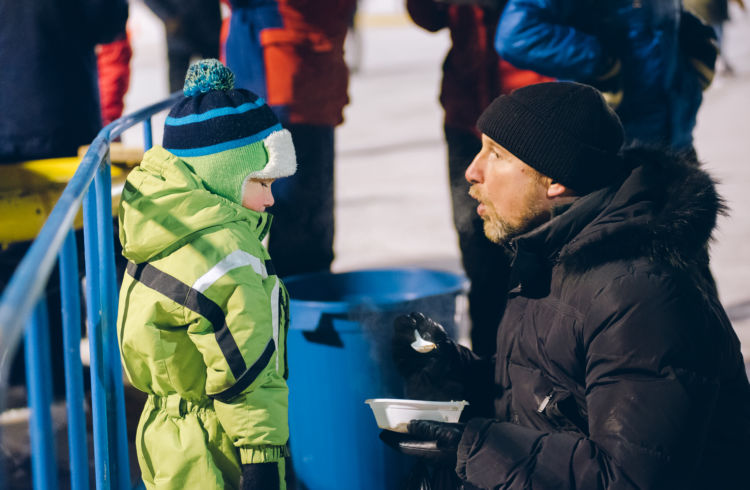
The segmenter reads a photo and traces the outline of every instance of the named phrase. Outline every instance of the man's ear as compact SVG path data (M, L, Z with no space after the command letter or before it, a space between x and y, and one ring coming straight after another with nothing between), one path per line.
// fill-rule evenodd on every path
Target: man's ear
M549 185L547 189L547 197L550 198L562 197L571 196L575 195L573 191L562 184L558 182L552 181Z

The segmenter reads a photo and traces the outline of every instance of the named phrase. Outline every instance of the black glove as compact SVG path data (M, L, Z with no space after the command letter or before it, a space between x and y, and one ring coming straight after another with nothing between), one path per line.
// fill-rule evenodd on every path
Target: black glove
M465 424L459 423L455 423L441 422L429 420L411 420L407 427L408 433L417 439L429 441L435 441L438 448L444 451L451 451L454 455L457 450L465 428Z
M425 420L411 420L407 427L408 433L402 433L386 430L381 431L379 438L390 447L404 454L421 458L427 460L444 463L455 463L458 445L464 432L464 424L440 422Z
M277 490L281 488L279 469L279 464L275 462L259 463L245 464L241 465L242 475L241 490Z
M716 60L719 52L718 44L715 31L710 27L704 24L697 17L684 10L681 14L679 33L679 38L680 46L698 75L703 90L707 89L713 80Z
M421 458L426 460L448 464L455 464L458 446L464 431L465 425L458 423L451 423L423 420L412 420L408 425L406 434L385 430L381 431L379 436L381 440L394 449L404 454Z
M393 342L394 360L399 371L403 376L407 376L423 368L432 358L445 356L446 349L452 348L448 344L450 338L443 327L421 313L412 313L405 315L400 315L394 321L394 333ZM435 343L435 349L422 352L416 351L411 345L416 340L415 331L419 334L424 341Z
M608 105L613 109L616 109L622 101L624 92L623 91L622 65L619 59L614 58L610 58L607 62L601 74L588 83L600 91Z
M388 430L382 430L379 437L385 444L397 451L404 454L421 458L429 461L442 462L450 464L455 463L456 455L456 451L449 448L445 449L438 447L436 440L423 440L407 433L401 433Z
M409 398L432 400L463 400L463 356L465 348L454 343L441 325L426 317L421 312L397 317L394 322L394 334L392 343L393 357L397 370L406 379L406 394ZM415 330L424 341L434 343L435 347L420 353L411 346L416 341Z

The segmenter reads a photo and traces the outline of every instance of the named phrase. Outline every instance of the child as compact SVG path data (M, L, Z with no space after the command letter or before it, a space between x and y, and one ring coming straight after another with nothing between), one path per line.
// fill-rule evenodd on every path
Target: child
M285 343L288 320L288 296L261 241L268 232L272 218L264 210L273 204L271 182L296 172L296 159L291 137L262 99L246 90L233 89L233 74L217 60L209 59L192 64L185 79L184 98L174 106L165 122L163 146L151 148L127 179L120 211L120 240L129 263L120 294L118 334L125 371L133 385L149 395L138 426L136 444L143 481L148 489L207 489L240 488L263 490L285 489L285 459L288 455L288 397Z

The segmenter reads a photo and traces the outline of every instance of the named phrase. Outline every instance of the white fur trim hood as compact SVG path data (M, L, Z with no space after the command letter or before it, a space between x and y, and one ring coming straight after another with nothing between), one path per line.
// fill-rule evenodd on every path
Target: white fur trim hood
M297 168L296 155L291 134L286 128L272 133L263 140L269 158L267 163L263 169L252 173L247 177L254 179L273 179L291 176L295 173Z

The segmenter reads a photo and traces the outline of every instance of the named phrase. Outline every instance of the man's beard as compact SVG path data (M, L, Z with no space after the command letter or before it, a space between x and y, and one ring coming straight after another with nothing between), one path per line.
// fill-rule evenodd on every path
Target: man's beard
M532 230L549 219L549 214L542 202L538 201L533 187L530 187L523 197L523 211L520 217L513 223L499 215L492 203L484 198L476 187L471 186L469 194L485 206L485 211L482 217L484 233L489 240L498 244L507 243L514 238Z

